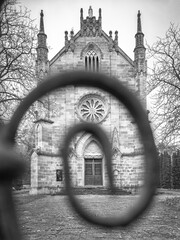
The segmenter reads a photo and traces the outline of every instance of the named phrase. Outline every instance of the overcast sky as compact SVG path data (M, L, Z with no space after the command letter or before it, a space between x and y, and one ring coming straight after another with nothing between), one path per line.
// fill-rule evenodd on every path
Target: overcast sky
M45 30L47 37L48 46L52 48L49 52L49 61L64 45L64 32L66 29L69 33L73 27L75 33L80 30L80 8L83 8L84 14L84 19L88 14L89 6L92 6L94 15L98 18L98 9L102 8L102 29L109 35L109 30L113 30L113 38L114 36L114 31L118 29L119 35L119 46L133 59L134 57L133 52L135 44L134 36L137 28L137 13L139 9L142 13L141 17L142 21L142 29L145 35L145 40L149 45L156 41L158 36L163 37L171 22L176 24L180 24L180 0L109 0L111 1L103 0L20 0L21 4L31 10L31 18L36 19L36 23L39 29L39 21L41 8L44 12L44 16Z

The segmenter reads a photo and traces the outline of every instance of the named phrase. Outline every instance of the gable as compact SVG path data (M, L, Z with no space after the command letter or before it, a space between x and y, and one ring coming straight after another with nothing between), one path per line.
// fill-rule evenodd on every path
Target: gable
M52 66L57 60L62 58L65 54L69 54L69 52L72 52L74 56L74 54L79 55L79 58L82 59L84 55L91 45L93 45L97 52L98 52L102 59L105 53L107 54L114 51L118 55L122 57L127 64L129 64L133 67L134 66L134 62L133 61L118 45L114 45L112 38L109 36L102 30L101 32L101 36L92 37L94 36L87 37L85 36L81 36L81 31L80 31L71 39L65 45L50 61L50 66Z

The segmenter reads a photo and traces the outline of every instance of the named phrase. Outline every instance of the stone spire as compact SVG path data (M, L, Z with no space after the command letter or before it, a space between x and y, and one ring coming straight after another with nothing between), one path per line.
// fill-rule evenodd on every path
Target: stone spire
M44 23L43 16L44 18L43 10L41 10L40 17L40 32L44 33Z
M135 41L134 58L135 74L136 78L137 90L139 93L141 101L145 108L146 108L146 95L145 97L146 91L146 84L147 68L146 53L146 49L144 45L144 35L142 31L141 19L141 15L140 11L138 11L137 18L137 32L135 35Z
M47 36L45 33L44 28L44 23L43 16L44 18L43 10L41 10L40 17L40 27L38 35L37 34L38 40L38 45L36 51L37 49L37 60L46 61L48 60L48 50L46 42Z
M40 24L39 33L37 34L37 38L38 38L36 51L37 51L36 69L36 71L38 79L43 79L43 77L47 74L48 70L48 50L46 42L47 36L45 33L44 28L44 21L43 16L44 18L43 10L41 10L40 15Z
M145 48L144 45L144 35L142 31L141 20L141 15L140 11L138 11L137 18L137 32L135 36L136 42L135 49L141 47L141 48Z
M40 15L40 24L39 31L37 35L37 39L38 37L36 52L37 50L36 69L37 85L41 83L48 74L49 70L48 51L46 40L47 40L47 35L45 34L44 25L44 17L43 10L41 10ZM41 101L37 101L36 119L36 123L42 122L46 123L50 123L49 118L49 96L47 95L43 97L42 96Z
M134 58L135 64L138 72L143 71L141 72L146 72L145 59L145 54L146 48L144 46L144 35L142 31L141 20L141 15L140 11L138 11L137 18L137 32L135 36L135 41Z

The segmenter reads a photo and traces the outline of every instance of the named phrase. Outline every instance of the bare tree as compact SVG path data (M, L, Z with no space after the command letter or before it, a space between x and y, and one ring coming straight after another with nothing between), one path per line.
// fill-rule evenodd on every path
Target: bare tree
M8 0L1 6L0 19L0 107L0 118L5 120L9 118L12 114L16 105L20 102L35 85L35 44L37 29L33 24L34 24L30 17L30 12L26 8L22 9L22 7L17 4L16 0Z
M34 21L30 17L30 13L27 9L20 6L16 0L7 0L2 3L1 1L0 16L0 119L4 122L8 121L13 113L15 109L20 102L36 85L36 77L35 66L36 50L35 52L36 45L36 41L37 29L34 25ZM33 135L33 122L35 119L34 106L32 106L26 114L23 119L20 125L16 139L18 144L21 148L21 151L26 153L30 152L33 147Z
M149 76L148 88L151 93L153 105L153 113L152 121L154 125L159 142L160 142L166 145L179 144L180 142L180 30L178 26L171 24L164 38L158 38L158 41L151 46L153 47L148 46L148 51L150 55L154 60L154 63Z

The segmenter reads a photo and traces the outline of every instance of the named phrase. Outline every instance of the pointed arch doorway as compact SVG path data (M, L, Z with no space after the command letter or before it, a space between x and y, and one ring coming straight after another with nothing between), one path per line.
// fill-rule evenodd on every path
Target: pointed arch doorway
M84 154L84 182L85 186L102 186L103 184L103 159L102 152L98 144L95 140L92 140L86 147Z

